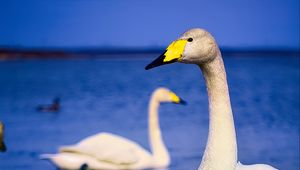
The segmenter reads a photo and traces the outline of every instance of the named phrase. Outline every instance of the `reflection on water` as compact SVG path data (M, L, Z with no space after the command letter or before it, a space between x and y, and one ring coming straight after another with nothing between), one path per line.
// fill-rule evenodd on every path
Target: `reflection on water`
M160 122L164 139L171 155L172 163L168 170L192 170L198 167L206 144L208 124L208 105L204 82L200 72L196 66L180 64L174 64L147 71L143 68L152 58L137 60L128 59L112 60L40 60L0 62L0 118L6 125L6 144L9 150L4 154L0 154L0 169L18 170L22 169L41 170L54 169L53 165L46 161L39 160L38 155L44 153L55 153L60 145L73 144L86 137L102 131L114 133L136 141L149 150L147 135L147 105L151 93L157 86L166 86L188 101L189 105L182 107L166 104L160 108ZM270 58L266 57L240 58L226 57L225 62L227 70L238 141L239 159L243 164L262 163L270 164L280 169L296 170L299 165L299 75L299 58L293 57ZM36 112L37 104L48 103L56 96L60 97L61 110L57 113Z

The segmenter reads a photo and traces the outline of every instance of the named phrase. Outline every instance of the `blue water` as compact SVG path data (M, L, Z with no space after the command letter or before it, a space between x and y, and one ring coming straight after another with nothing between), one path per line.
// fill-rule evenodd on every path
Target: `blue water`
M200 162L206 143L208 127L208 104L204 81L198 67L192 65L174 64L147 71L143 67L157 56L152 54L148 58L144 56L140 59L89 59L67 60L32 60L4 61L0 62L0 119L6 124L5 139L8 149L7 153L0 153L0 170L51 170L56 168L46 160L39 160L38 155L44 153L55 153L60 145L72 144L87 136L104 131L115 133L136 141L149 150L147 138L147 107L150 94L156 87L163 86L168 87L190 103L186 106L170 104L162 104L160 111L160 122L164 138L172 159L172 163L169 170L196 170ZM299 57L269 57L257 56L240 58L236 57L224 57L227 72L237 134L239 159L243 164L264 163L270 164L282 170L297 170L299 166L299 81L300 74ZM59 113L41 113L34 111L38 104L49 103L57 96L61 97L62 109Z

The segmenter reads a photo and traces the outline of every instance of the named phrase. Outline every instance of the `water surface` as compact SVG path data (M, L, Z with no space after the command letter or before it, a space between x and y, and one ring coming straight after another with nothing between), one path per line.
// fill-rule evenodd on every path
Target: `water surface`
M42 153L55 153L60 145L73 144L85 137L104 131L114 133L132 139L148 149L147 128L147 107L150 94L156 87L163 86L171 89L188 102L187 106L168 104L163 104L160 109L160 122L164 139L171 155L172 163L169 170L196 170L200 162L206 143L208 127L208 104L204 81L197 65L174 64L147 71L143 67L150 62L153 57L138 59L96 59L74 60L32 60L4 61L0 62L0 118L6 125L5 139L8 149L6 153L0 155L0 170L18 170L22 169L39 170L51 170L55 168L52 164L37 157ZM239 160L244 164L263 163L270 164L280 169L298 170L299 163L299 57L272 57L256 56L243 58L233 57L224 57L225 61L237 134ZM53 97L61 97L62 109L59 113L40 113L35 110L37 104L50 103Z

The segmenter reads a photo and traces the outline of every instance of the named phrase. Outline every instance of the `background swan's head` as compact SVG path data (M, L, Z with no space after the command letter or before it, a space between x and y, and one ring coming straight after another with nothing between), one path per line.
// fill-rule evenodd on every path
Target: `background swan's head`
M175 93L170 90L166 88L160 87L161 88L157 88L152 94L152 98L158 102L171 102L177 104L186 104L186 103L182 98L178 97Z
M214 59L219 51L216 43L214 39L209 32L203 29L197 28L186 31L182 36L181 36L176 40L171 43L163 54L158 57L158 58L144 68L147 70L158 66L175 62L189 63L196 64L202 64L210 61Z

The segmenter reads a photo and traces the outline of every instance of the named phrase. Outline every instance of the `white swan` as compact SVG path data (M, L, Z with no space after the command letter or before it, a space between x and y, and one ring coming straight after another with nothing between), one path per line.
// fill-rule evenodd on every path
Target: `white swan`
M156 59L144 68L147 70L157 66L175 62L177 61L184 63L196 64L199 66L203 73L206 83L209 100L209 133L207 143L202 161L198 170L231 170L238 169L236 170L249 169L270 170L275 169L270 166L258 164L254 165L243 165L237 162L237 150L236 137L233 117L231 107L225 70L220 51L213 37L206 31L202 29L191 29L183 34L180 38L172 43L163 54Z
M162 139L159 123L158 110L161 102L171 102L179 104L185 104L185 102L174 93L165 88L159 88L153 92L149 105L149 118L148 123L149 137L152 153L150 153L135 142L117 135L106 133L100 133L87 138L74 145L68 146L64 146L60 148L60 153L54 154L47 154L41 155L41 158L49 159L57 166L64 169L85 169L82 167L87 167L91 169L103 169L107 170L126 169L162 168L169 166L170 162L169 154Z

